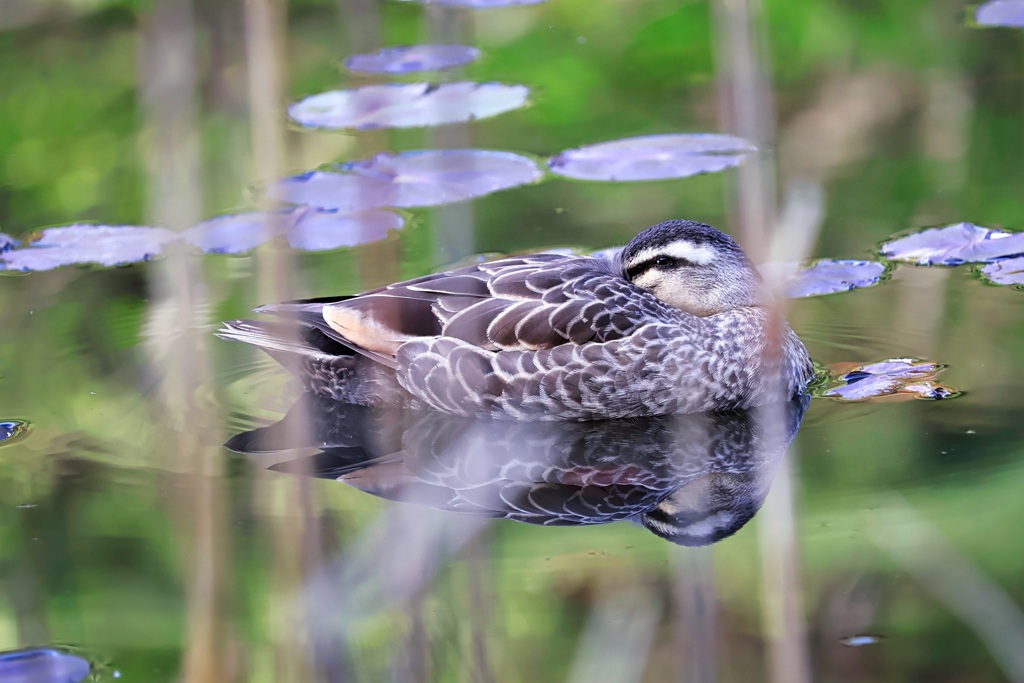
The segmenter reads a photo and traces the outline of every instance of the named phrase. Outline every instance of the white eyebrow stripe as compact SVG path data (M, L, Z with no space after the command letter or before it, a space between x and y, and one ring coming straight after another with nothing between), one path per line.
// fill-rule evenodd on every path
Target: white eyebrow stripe
M666 255L693 263L697 265L707 265L715 259L715 250L707 245L697 245L691 242L683 241L676 241L657 248L648 248L641 251L627 264L627 268L644 262L656 256Z

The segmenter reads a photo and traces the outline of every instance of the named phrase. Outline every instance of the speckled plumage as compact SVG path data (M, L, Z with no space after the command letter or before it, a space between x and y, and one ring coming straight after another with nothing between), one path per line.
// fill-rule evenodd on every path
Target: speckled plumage
M784 321L774 320L751 264L733 239L705 224L672 220L644 231L618 254L597 257L541 254L499 260L415 279L345 299L272 305L257 310L301 321L301 338L278 326L252 321L227 322L221 335L261 346L298 374L312 392L344 402L414 408L427 407L458 415L534 420L592 420L746 408L799 393L813 374L804 346ZM697 253L708 263L669 259L664 266L633 261L668 246L677 254ZM626 278L630 270L652 285L648 290ZM669 304L678 299L699 314Z

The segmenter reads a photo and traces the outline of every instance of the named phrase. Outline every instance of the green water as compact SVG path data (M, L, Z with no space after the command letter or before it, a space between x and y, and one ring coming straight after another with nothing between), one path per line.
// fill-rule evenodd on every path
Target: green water
M190 257L109 270L77 268L0 277L0 420L26 420L29 430L0 445L0 650L55 643L78 647L100 666L99 680L406 681L799 681L804 670L812 681L1024 681L1024 662L1014 648L1024 637L1023 497L1024 292L983 285L971 268L900 268L875 288L791 302L789 319L821 365L914 356L949 364L939 379L965 392L955 400L849 403L815 399L762 512L733 537L706 549L678 548L629 523L575 529L484 521L377 499L341 483L295 478L220 448L236 432L279 418L296 396L284 373L255 350L212 338L219 321L243 316L276 292L269 247L255 255ZM1024 227L1024 31L970 28L960 2L768 1L762 26L771 62L780 185L799 177L822 183L827 211L813 257L869 257L875 245L897 231L966 220L989 226ZM638 134L721 130L715 14L706 2L552 0L544 5L445 15L412 3L292 2L287 15L286 100L361 81L338 73L340 57L381 44L414 43L451 31L485 52L461 77L531 85L532 107L452 130L338 133L286 131L287 172L381 152L458 144L545 156L581 144ZM0 230L19 238L44 226L83 220L146 225L161 208L151 165L155 115L142 104L140 70L155 32L151 2L16 2L0 10ZM734 172L671 181L616 185L552 180L462 204L407 213L407 227L381 242L335 252L293 257L288 296L352 293L423 273L474 254L566 245L601 247L624 243L641 228L671 217L695 218L737 232L730 206ZM250 142L242 3L199 2L195 10L197 202L182 211L198 219L248 207L260 177ZM182 305L160 299L167 285L192 297ZM882 638L860 648L843 643L860 634Z

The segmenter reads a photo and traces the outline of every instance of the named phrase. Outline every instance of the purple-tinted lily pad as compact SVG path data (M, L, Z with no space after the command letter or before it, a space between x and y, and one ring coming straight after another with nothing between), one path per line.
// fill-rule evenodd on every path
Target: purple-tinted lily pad
M969 262L983 262L1024 254L1024 233L1012 233L988 228L968 223L959 223L943 227L929 229L890 241L882 245L881 251L884 256L896 260L914 263L918 265L957 265Z
M798 271L784 283L786 296L793 298L816 296L834 293L871 286L879 282L887 270L885 265L876 261L853 260L821 260L808 267Z
M117 266L150 259L162 253L165 244L179 237L172 231L159 228L132 226L112 226L85 224L78 224L69 226L44 229L40 238L24 247L0 254L0 269L27 271L41 271L68 265L85 264L96 264L104 266Z
M18 246L19 242L13 238L5 234L0 233L0 253L10 250Z
M548 0L411 0L425 4L429 4L452 7L456 7L474 9L484 9L526 5L540 4Z
M525 86L494 83L454 82L437 85L424 83L372 85L352 90L329 91L306 98L289 106L289 116L303 127L337 129L370 129L390 127L423 127L465 122L497 115L524 106L530 90Z
M992 0L982 4L976 9L975 18L976 23L983 26L992 26L1024 28L1024 0Z
M0 446L12 442L25 433L28 428L28 424L20 420L0 420ZM1 676L0 681L4 681Z
M981 271L985 279L995 284L1001 285L1018 286L1024 287L1024 257L1020 257L1010 259L1002 260L986 265Z
M859 401L886 396L931 399L943 399L958 396L960 392L950 387L935 383L934 378L945 366L930 361L915 359L892 359L879 362L857 366L835 377L821 395L849 401Z
M407 208L432 206L461 201L532 182L542 177L542 172L532 159L506 152L483 150L426 150L396 154L380 154L368 160L346 164L340 172L315 172L280 181L270 188L270 194L277 200L349 212L387 206Z
M375 53L354 55L343 60L345 67L355 73L380 73L399 74L422 71L447 69L467 65L480 57L480 50L470 46L454 44L425 44L421 45L383 48Z
M86 659L58 650L46 648L37 648L4 652L0 652L0 680L4 683L80 683L90 674L91 666Z
M239 254L253 250L282 232L293 220L285 213L249 212L245 213L225 215L204 221L184 232L182 236L188 242L208 253Z
M739 165L747 154L757 150L752 144L738 137L719 134L668 134L636 137L591 145L560 153L549 160L548 165L557 174L578 179L612 181L637 181L678 178L719 171Z
M389 231L401 229L405 223L402 216L391 211L372 209L357 213L343 213L321 210L307 210L287 232L288 242L293 248L310 251L327 250L354 246L383 239Z

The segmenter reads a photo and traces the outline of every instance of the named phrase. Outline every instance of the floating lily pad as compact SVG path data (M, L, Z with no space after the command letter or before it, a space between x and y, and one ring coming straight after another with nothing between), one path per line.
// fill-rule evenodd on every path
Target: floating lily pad
M24 434L28 428L28 424L19 420L0 420L0 446L14 441ZM0 681L4 681L1 676Z
M179 237L172 231L150 227L77 224L69 226L45 229L39 239L24 247L0 254L0 268L9 270L32 271L48 270L62 266L80 264L98 264L104 266L118 266L149 259L160 254L167 243Z
M1018 257L994 262L984 267L981 272L986 279L994 284L1016 286L1024 287L1024 257Z
M740 164L747 154L757 150L752 144L738 137L718 134L670 134L637 137L596 144L563 152L551 158L547 165L557 174L578 179L612 181L638 181L686 177L700 174L720 171Z
M396 154L380 154L368 160L347 164L338 172L313 172L280 181L270 188L270 194L277 200L345 211L353 211L386 206L407 208L433 206L460 201L532 182L540 178L542 173L537 164L528 158L507 152L480 150L427 150Z
M815 296L840 292L875 285L886 273L887 269L885 265L876 261L854 260L821 260L804 269L797 271L785 284L786 296L794 298Z
M893 240L882 245L881 251L884 256L896 260L914 263L918 265L957 265L969 262L983 262L1024 254L1024 233L1013 233L988 228L968 223L959 223L939 228L933 228Z
M886 396L929 399L936 400L958 396L960 392L950 387L934 383L935 375L946 366L929 361L916 359L892 359L865 365L856 366L835 377L822 393L823 396L836 398L848 401L858 401Z
M290 117L300 125L312 128L345 129L370 129L390 127L422 127L464 122L493 116L524 106L530 90L525 86L494 83L454 82L437 85L424 83L372 85L352 90L329 91L306 98L288 107Z
M0 680L4 683L79 683L89 676L91 667L86 659L58 650L46 648L38 648L4 652L0 652Z
M184 232L182 236L186 241L208 253L238 254L251 251L280 233L293 220L285 213L249 212L245 213L225 215L204 221Z
M483 9L513 6L540 4L548 0L410 0L426 4L475 9Z
M454 44L424 44L420 45L384 48L374 53L354 55L344 60L344 66L352 72L367 73L382 73L399 74L422 71L447 69L467 65L480 57L480 50L470 46Z
M305 212L301 217L287 232L288 243L294 248L308 251L327 250L353 246L383 239L389 231L401 229L405 220L398 214L387 210L372 209L357 213L344 213L320 210Z
M18 246L19 242L6 234L0 233L0 253L2 253Z
M1024 0L992 0L981 5L976 9L975 18L976 23L983 26L992 26L1024 28Z

